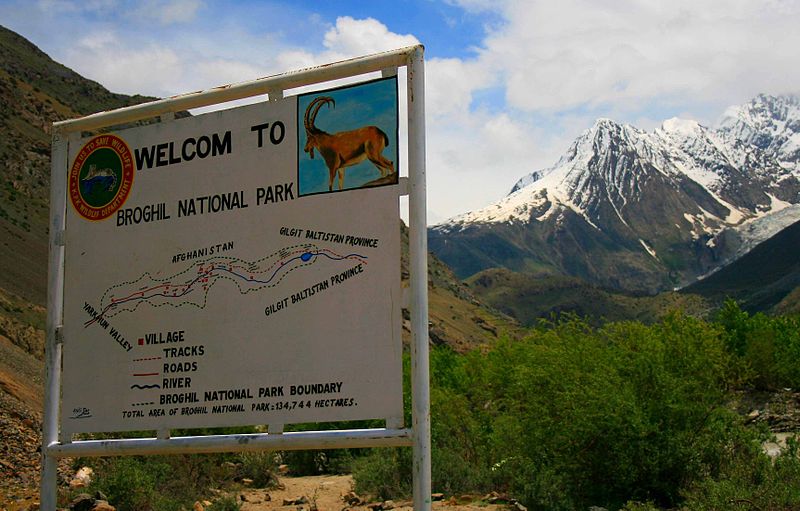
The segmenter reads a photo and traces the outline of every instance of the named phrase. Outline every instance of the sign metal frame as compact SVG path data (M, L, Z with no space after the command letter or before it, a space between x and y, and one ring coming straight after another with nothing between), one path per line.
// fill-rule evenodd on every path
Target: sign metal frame
M431 507L431 468L428 324L424 76L424 47L419 45L409 47L192 93L54 123L52 133L50 219L45 368L45 393L42 447L41 510L55 510L57 497L57 460L62 457L203 453L243 451L413 446L413 477L414 509L428 511ZM156 438L128 438L105 440L73 441L61 432L59 427L63 337L62 330L64 287L64 235L67 200L68 145L78 143L81 133L158 116L169 120L177 112L265 94L272 100L282 99L284 90L381 71L385 77L394 74L400 66L407 68L408 178L401 178L401 194L409 195L409 232L410 268L408 308L411 316L412 427L388 423L385 428L292 432L271 431L267 433L171 437L169 430L159 431Z

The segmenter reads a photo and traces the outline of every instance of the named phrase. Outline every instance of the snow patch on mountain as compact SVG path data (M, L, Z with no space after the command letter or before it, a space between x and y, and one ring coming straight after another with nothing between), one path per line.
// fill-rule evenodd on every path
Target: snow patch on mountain
M696 216L688 213L684 213L683 216L692 226L690 233L693 240L697 240L702 236L715 235L723 230L724 226L720 225L720 219L715 215L700 207L700 211Z
M649 254L656 259L658 259L657 253L656 253L654 249L647 244L644 240L640 239L639 240L640 243Z

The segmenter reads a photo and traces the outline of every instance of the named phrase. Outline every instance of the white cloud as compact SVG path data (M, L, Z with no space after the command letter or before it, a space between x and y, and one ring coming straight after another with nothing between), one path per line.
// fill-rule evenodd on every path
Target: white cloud
M318 64L318 57L312 53L301 49L289 49L277 56L278 69L285 70L294 70L307 68Z
M484 111L455 113L444 117L428 119L427 129L427 171L429 204L438 214L447 217L484 206L488 203L507 194L514 182L524 174L542 166L535 160L541 131L525 121L513 119L507 114L491 114ZM432 215L431 221L443 220Z
M94 54L103 51L113 45L118 46L117 39L110 31L104 30L100 30L91 33L80 39L75 47L75 50L80 51L87 51Z
M115 92L167 95L166 91L158 87L157 83L174 83L182 80L181 58L175 50L155 44L135 48L124 44L116 35L109 31L96 31L81 39L73 46L66 51L66 62L80 72L91 70L87 75L103 84L107 88Z
M85 0L81 1L63 0L37 0L36 5L37 9L45 13L52 15L56 14L73 13L82 11L89 12L100 12L110 9L115 8L118 4L117 0Z
M723 97L734 99L766 90L794 88L800 83L800 68L785 65L795 60L800 42L800 31L796 30L800 8L797 3L768 0L712 1L677 0L669 2L598 2L591 0L564 0L559 2L541 1L514 1L506 4L503 13L506 23L487 38L482 63L500 68L507 85L507 99L512 106L531 111L639 102L674 96L716 101Z
M438 117L459 112L469 111L472 102L473 94L477 90L486 88L496 83L494 76L487 69L473 61L466 61L454 58L446 59L433 58L426 61L426 104L428 116Z
M411 34L403 35L390 32L384 24L372 18L360 19L359 20L346 16L337 18L335 26L325 33L323 43L328 50L329 56L340 55L345 58L363 54L369 54L419 44L418 39Z
M309 50L300 48L287 48L277 56L277 62L282 70L299 69L347 59L362 55L372 54L418 44L418 39L412 35L405 35L393 33L382 23L372 18L360 19L345 16L337 18L335 24L326 30L322 38L322 43L325 50L315 53Z
M200 0L147 0L138 3L136 8L131 11L130 15L135 18L155 21L163 25L170 25L190 22L195 19L198 11L203 4Z
M199 61L192 65L192 69L195 81L199 84L217 83L220 79L224 80L217 85L241 82L255 79L263 76L264 70L263 68L232 59L216 58Z

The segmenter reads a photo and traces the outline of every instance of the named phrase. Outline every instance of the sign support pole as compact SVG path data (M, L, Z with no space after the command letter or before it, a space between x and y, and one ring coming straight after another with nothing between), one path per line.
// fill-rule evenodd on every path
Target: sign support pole
M414 509L418 511L429 511L431 507L431 461L430 416L428 306L427 293L427 242L425 140L424 75L423 47L419 46L414 49L409 58L408 68L408 114L409 146L409 177L410 185L409 206L409 219L410 267L412 300L410 313L413 331L411 364L412 376L413 467L413 493Z
M49 258L47 298L45 376L43 426L42 472L40 500L41 510L55 510L57 503L57 458L46 447L59 441L59 412L61 373L61 360L62 348L60 332L63 305L64 273L64 239L66 196L66 174L64 170L68 164L68 140L60 130L54 127L51 157L51 183L49 241Z

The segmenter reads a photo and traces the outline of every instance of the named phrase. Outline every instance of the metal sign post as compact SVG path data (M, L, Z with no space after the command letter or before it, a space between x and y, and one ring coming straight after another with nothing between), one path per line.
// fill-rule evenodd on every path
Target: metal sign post
M48 511L56 507L56 460L63 457L400 446L413 446L415 509L431 509L423 47L415 46L55 123L53 129L50 243L41 506ZM412 326L413 427L402 427L400 303L409 303ZM399 178L397 67L407 67L408 178ZM409 194L410 286L405 300L399 282L399 196ZM284 424L367 419L385 418L386 428L282 433ZM270 433L171 437L173 428L217 427L268 423ZM270 101L175 121L175 112L268 93ZM384 77L343 87L285 97L288 89L378 72ZM156 430L156 437L103 440L72 440L75 433ZM162 122L81 138L82 133L158 116Z
M422 48L417 46L410 56L408 68L409 173L410 185L409 210L409 241L412 302L410 307L412 326L412 415L414 438L413 463L414 509L429 510L431 506L431 469L429 365L427 275L427 237L425 155L424 65Z

